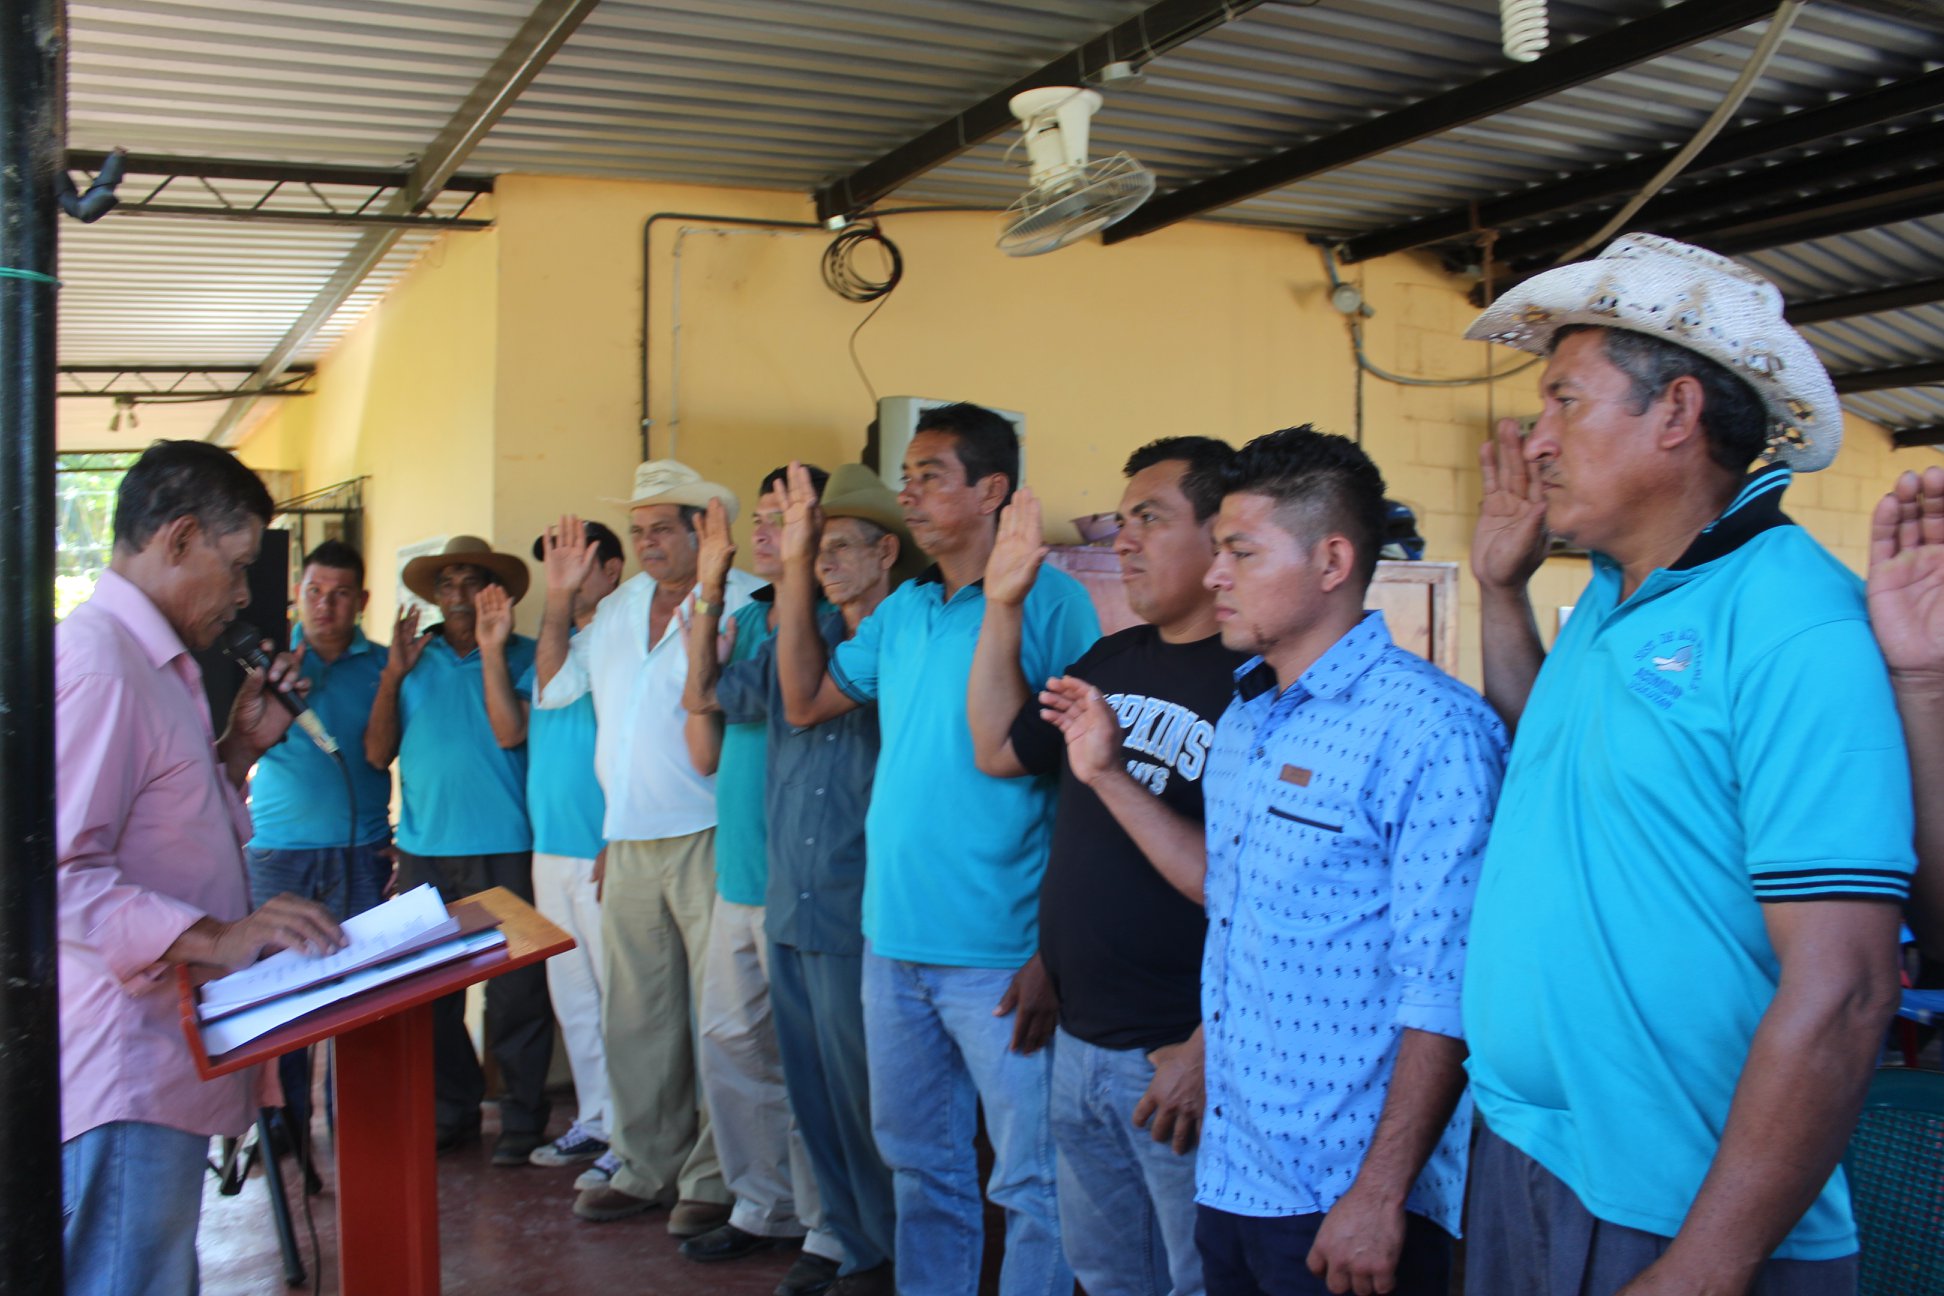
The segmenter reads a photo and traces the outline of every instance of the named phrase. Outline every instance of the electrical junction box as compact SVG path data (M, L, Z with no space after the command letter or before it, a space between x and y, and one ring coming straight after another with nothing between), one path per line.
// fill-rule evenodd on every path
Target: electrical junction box
M878 399L876 418L868 429L867 441L862 461L875 470L893 491L901 489L903 458L922 414L929 410L956 403L952 400L906 396L891 396ZM1015 485L1023 484L1026 459L1024 415L1018 412L986 406L1010 422L1020 441L1020 479Z

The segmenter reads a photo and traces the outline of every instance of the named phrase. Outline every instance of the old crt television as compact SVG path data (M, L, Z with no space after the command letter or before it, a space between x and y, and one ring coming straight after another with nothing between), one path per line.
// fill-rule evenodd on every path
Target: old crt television
M957 402L953 400L907 396L881 397L877 404L877 416L869 428L862 462L877 471L883 480L894 490L901 488L903 458L923 412ZM1023 484L1026 463L1024 414L987 405L986 407L1010 421L1020 441L1020 481L1014 485Z

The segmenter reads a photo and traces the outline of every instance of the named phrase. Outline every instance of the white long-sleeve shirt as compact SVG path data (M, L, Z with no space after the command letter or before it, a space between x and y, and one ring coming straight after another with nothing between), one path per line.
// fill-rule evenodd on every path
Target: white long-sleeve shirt
M602 833L607 841L659 840L689 835L716 825L715 778L698 774L690 760L683 733L686 714L681 703L688 667L684 630L695 597L691 594L654 644L648 642L649 615L657 583L644 572L627 581L601 603L591 624L571 640L563 668L535 695L539 709L561 709L591 691L597 719L595 769L607 802ZM724 618L746 603L763 582L739 569L732 569L727 580Z

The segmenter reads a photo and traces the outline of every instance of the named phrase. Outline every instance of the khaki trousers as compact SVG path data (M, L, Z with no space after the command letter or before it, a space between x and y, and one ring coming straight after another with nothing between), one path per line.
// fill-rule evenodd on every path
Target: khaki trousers
M698 1082L696 1022L715 891L714 828L670 840L609 842L601 903L605 975L602 1021L611 1100L610 1146L621 1162L612 1186L633 1196L668 1204L678 1199L729 1203Z

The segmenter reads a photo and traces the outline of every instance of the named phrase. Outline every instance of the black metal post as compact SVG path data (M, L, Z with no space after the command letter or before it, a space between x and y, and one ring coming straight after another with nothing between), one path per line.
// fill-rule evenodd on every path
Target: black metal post
M54 808L53 592L54 566L55 177L60 156L58 67L62 36L58 0L0 0L0 439L0 736L0 1220L0 1292L57 1296L63 1288Z

